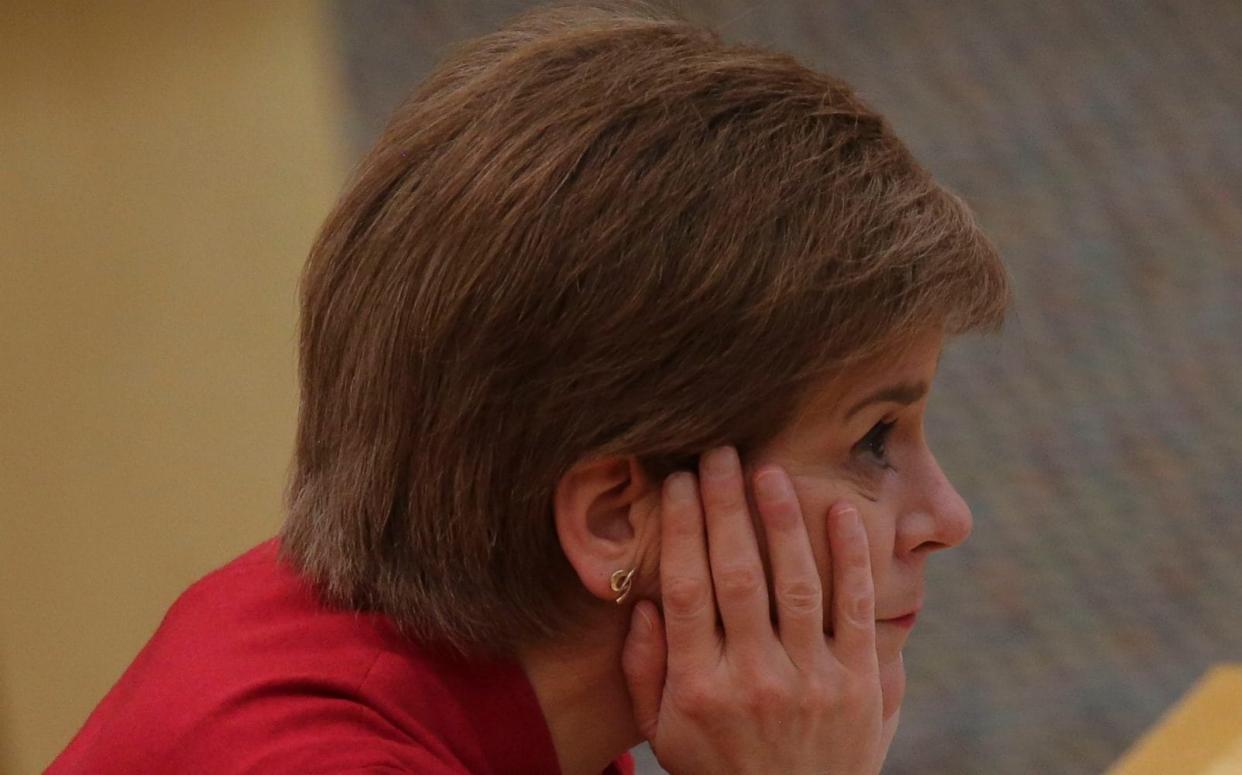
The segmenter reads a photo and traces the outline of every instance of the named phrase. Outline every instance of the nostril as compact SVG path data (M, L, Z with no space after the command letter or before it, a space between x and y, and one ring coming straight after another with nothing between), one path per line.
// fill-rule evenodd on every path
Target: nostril
M945 549L951 548L951 545L938 541L925 541L914 549L915 553L927 554Z
M943 547L943 543L939 536L935 518L927 511L919 510L906 513L898 522L897 543L897 548L901 551L913 553L924 553L931 552Z
M945 509L940 511L918 510L907 512L898 522L897 546L900 551L923 554L927 554L954 547L965 541L970 534L972 526L969 510Z

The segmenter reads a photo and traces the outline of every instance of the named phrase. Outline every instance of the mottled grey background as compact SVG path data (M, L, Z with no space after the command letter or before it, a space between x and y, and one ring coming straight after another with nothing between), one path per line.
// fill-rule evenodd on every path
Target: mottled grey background
M1016 314L1002 338L959 343L945 360L930 423L940 459L976 511L976 532L969 545L932 563L927 610L906 653L911 685L888 773L1089 773L1104 769L1213 663L1242 660L1242 326L1242 2L899 0L886 2L694 0L677 6L728 36L788 50L846 79L890 118L915 152L947 184L966 196L1005 254L1017 287ZM357 154L363 153L393 106L453 42L491 29L528 3L496 0L342 0L334 6L352 111L345 118ZM643 771L658 771L644 753Z

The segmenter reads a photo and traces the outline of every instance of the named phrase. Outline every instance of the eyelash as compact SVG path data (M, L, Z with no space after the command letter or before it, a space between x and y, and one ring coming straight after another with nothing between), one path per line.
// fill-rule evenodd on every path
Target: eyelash
M893 468L887 458L886 444L890 433L895 425L894 421L881 421L876 423L854 447L854 453L868 458L885 469Z

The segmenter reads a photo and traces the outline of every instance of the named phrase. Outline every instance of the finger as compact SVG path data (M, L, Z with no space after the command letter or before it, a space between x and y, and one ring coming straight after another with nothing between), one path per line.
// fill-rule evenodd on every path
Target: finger
M744 485L743 474L736 451L729 446L707 452L700 461L702 499L708 539L708 552L716 601L723 624L726 648L732 640L736 646L753 647L775 639L770 620L767 587Z
M792 662L801 668L810 669L818 663L824 651L823 612L823 594L818 572L800 505L788 475L779 467L769 466L761 469L755 476L756 500L763 524L771 560L773 596L776 606L780 639Z
M702 513L695 476L686 472L671 474L665 481L662 496L660 579L668 651L668 669L673 672L707 669L718 657L720 647Z
M833 650L839 660L849 669L859 672L878 671L875 646L874 591L866 533L855 508L849 504L839 503L830 510L828 528L833 580L833 619L834 627Z
M648 601L640 601L634 607L631 619L631 625L622 651L622 666L631 699L636 727L646 740L655 738L666 672L667 646L662 625L656 607Z

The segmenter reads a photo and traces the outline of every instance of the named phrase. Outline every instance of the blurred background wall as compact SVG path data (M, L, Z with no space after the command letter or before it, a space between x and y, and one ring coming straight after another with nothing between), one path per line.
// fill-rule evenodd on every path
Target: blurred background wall
M969 200L1007 257L1017 288L1016 316L1000 339L961 342L946 356L928 424L942 462L976 510L973 541L931 565L927 608L906 655L911 685L888 773L1085 773L1101 771L1212 663L1242 660L1242 64L1242 5L1230 0L986 2L982 0L684 0L677 7L733 38L782 48L847 79L887 115L924 163ZM0 147L0 340L5 348L0 415L3 634L0 743L12 771L36 769L60 748L156 625L165 607L185 584L275 529L293 418L294 285L297 269L347 166L374 139L387 113L451 43L488 30L530 3L513 0L341 0L324 4L32 4L20 8L4 31Z

